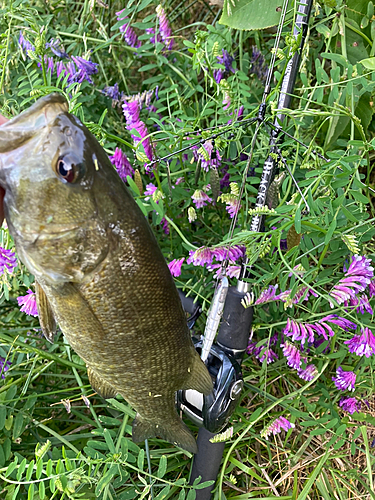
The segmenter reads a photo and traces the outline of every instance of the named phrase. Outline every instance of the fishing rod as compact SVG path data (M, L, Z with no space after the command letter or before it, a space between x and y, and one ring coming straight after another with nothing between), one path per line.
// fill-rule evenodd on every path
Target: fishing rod
M179 406L191 420L200 426L197 439L198 451L193 460L189 482L191 486L199 476L202 482L216 480L220 467L226 441L213 442L226 425L239 400L243 385L241 365L247 347L252 321L253 307L244 308L241 302L249 292L253 266L246 256L243 261L236 286L228 286L227 277L223 278L216 289L209 312L204 337L195 341L195 345L214 380L214 391L210 396L204 396L194 391L179 391L177 398ZM277 172L280 155L279 144L285 115L282 111L289 108L301 58L302 51L306 38L313 0L299 0L297 13L294 25L293 36L299 46L295 53L290 52L282 81L278 103L278 111L271 130L269 142L269 155L264 164L257 195L255 207L260 209L266 206L270 186ZM244 176L245 181L251 162L258 132L265 122L265 114L276 55L289 0L285 0L282 11L274 49L261 104L258 111L257 123ZM265 214L254 214L251 219L250 231L264 232ZM196 500L211 500L213 485L196 490ZM243 195L244 182L241 187L239 201ZM232 225L232 232L236 223L235 218ZM216 342L213 341L218 329Z

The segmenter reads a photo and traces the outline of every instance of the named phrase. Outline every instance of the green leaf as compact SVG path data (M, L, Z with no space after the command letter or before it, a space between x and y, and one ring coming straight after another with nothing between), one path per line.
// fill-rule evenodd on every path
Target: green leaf
M330 225L325 237L325 245L329 244L330 240L331 242L332 237L337 225L337 221L334 218Z
M145 455L144 449L141 449L138 456L137 461L137 465L140 470L143 471L144 465L144 453Z
M364 195L358 191L349 190L355 200L362 203L366 204L370 203L369 199Z
M103 435L105 439L107 445L110 452L114 454L116 451L112 438L108 429L105 428L103 432Z
M23 416L21 412L18 412L18 413L14 421L13 432L13 439L17 439L21 434L23 429Z
M366 69L373 71L375 70L375 57L370 57L372 58L361 59L363 60L359 61Z
M170 485L166 485L155 498L155 500L163 500L168 494L170 490Z
M6 408L5 406L1 406L0 409L0 429L1 431L4 427L6 419Z
M166 472L167 466L167 459L165 455L162 455L160 460L158 470L156 475L160 478L163 478Z
M40 500L44 500L45 496L45 482L43 481L42 480L39 484L39 494Z
M279 24L282 0L237 0L234 7L230 0L225 0L224 5L223 12L219 22L220 23L236 29L247 30L259 30L271 27Z
M28 500L33 500L34 496L34 483L32 483L29 485L28 492Z
M186 500L195 500L196 498L196 491L194 489L190 489L187 496Z

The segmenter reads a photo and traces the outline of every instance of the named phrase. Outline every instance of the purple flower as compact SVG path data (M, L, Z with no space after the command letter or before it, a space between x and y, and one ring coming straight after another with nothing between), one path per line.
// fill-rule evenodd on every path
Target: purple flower
M212 202L212 198L211 198L202 190L197 189L191 197L197 209L201 208Z
M230 278L239 278L240 270L241 270L241 266L237 265L229 265L225 268L223 268L222 264L212 264L207 266L207 269L211 272L212 272L216 270L215 274L215 278L219 279L225 276L229 277Z
M194 251L194 250L189 251L189 256L187 260L187 264L193 263L193 265L197 266L201 266L205 264L211 264L213 260L214 256L212 251L210 248L206 247L200 247L200 248Z
M226 49L222 49L222 56L217 56L217 59L219 63L224 65L225 67L225 72L230 73L230 72L235 73L236 71L232 66L234 59L233 57L229 55L229 53Z
M161 38L160 34L155 34L155 29L153 28L148 28L145 30L147 34L154 35L150 37L150 42L154 44L159 43L157 42L162 42L162 38Z
M363 355L367 358L374 354L375 354L375 338L371 330L367 327L361 329L361 335L356 335L352 337L352 339L345 341L344 344L348 345L349 352L354 353L359 356L363 356Z
M284 355L287 359L287 363L290 367L295 369L299 369L301 364L301 354L297 347L287 341L279 347L283 348L283 353Z
M109 158L112 163L115 167L120 177L124 181L126 181L127 176L131 176L134 174L134 170L131 165L126 155L120 148L116 147L114 155L110 156Z
M125 40L127 44L128 45L135 48L139 48L141 46L141 42L139 41L137 36L133 29L132 28L129 23L125 23L119 28L121 33L122 32ZM122 11L116 12L117 18L118 21L123 20L127 20L129 19L125 16L121 16L122 13L125 9L120 10Z
M281 416L282 417L279 417L275 420L269 425L262 430L260 435L267 440L268 440L268 438L271 434L276 435L276 434L281 432L283 428L286 432L290 429L295 427L295 424L292 423L288 421L285 417Z
M298 340L303 344L307 341L310 343L314 342L314 334L322 335L327 341L328 337L334 336L335 332L328 323L332 323L335 324L346 331L349 329L356 329L357 326L353 323L346 319L333 314L322 318L317 322L311 324L309 323L304 323L295 321L288 318L286 326L283 331L284 335L291 337L293 341Z
M251 66L250 73L255 74L258 78L260 80L264 82L266 81L267 76L268 72L268 68L264 58L260 51L258 50L256 46L252 46L252 51Z
M35 51L35 47L27 40L25 39L22 31L20 31L19 40L19 44L25 51L27 54L27 51Z
M371 265L372 261L364 256L354 255L348 269L344 266L345 277L338 282L333 288L330 294L336 301L339 305L349 300L359 292L364 290L370 284L371 280L374 276L374 270ZM331 309L334 307L334 303L330 302Z
M0 247L0 275L4 274L6 270L7 272L12 273L14 269L17 265L17 259L14 252L8 249L6 249L2 247Z
M135 126L139 121L140 109L139 102L138 100L135 100L131 101L125 101L122 106L124 116L125 116L128 131L136 127Z
M345 411L349 412L351 415L355 413L356 412L360 413L359 412L361 408L361 402L356 399L358 398L352 397L342 397L339 403L339 406Z
M150 161L153 159L153 155L152 146L149 138L147 137L148 133L147 128L143 121L139 120L140 108L139 103L136 99L132 101L125 101L122 106L124 115L127 123L127 129L131 132L134 128L140 136L130 133L135 143L141 142L145 152L145 154Z
M37 309L35 293L28 289L27 291L27 295L23 296L19 296L17 299L19 307L20 306L22 305L20 311L24 312L29 315L36 317L38 316L38 311Z
M51 49L51 50L57 57L62 58L66 58L70 57L68 55L61 46L60 47L61 41L58 39L54 39L52 38L50 42L46 43L46 47Z
M240 200L236 197L236 196L228 194L230 195L222 195L226 204L226 210L230 216L230 218L234 218L235 216L238 212L241 206Z
M262 349L262 347L257 347L257 342L255 342L251 340L249 340L248 345L246 350L247 354L252 355L253 355L256 357L258 357Z
M165 217L163 217L160 223L161 226L163 230L166 235L169 235L170 231L168 222Z
M159 21L159 29L161 38L164 43L167 50L171 50L174 44L174 40L172 36L172 31L169 24L166 14L162 6L159 4L156 9L157 16Z
M234 245L229 247L225 246L217 247L212 249L212 253L217 261L221 262L225 260L229 260L234 262L241 258L245 256L246 249L244 245Z
M185 258L180 258L182 259L175 259L168 263L168 266L171 273L173 277L178 277L181 275L181 271L182 263L184 262Z
M256 355L256 359L257 357L261 363L262 362L265 360L267 360L267 364L269 364L277 360L278 358L277 354L270 348L268 347L264 348L262 348L260 353Z
M212 140L206 140L202 147L206 151L206 155L204 157L199 151L200 147L197 145L192 147L194 157L196 161L201 160L201 166L207 173L211 167L216 167L216 168L220 167L221 163L221 157L218 149L214 148Z
M356 312L359 313L363 314L367 312L372 315L373 314L373 310L369 302L369 299L366 294L364 294L360 296L351 297L349 301L345 301L344 305L348 307L348 304L353 307L356 307Z
M318 371L315 365L313 364L308 364L305 369L303 369L299 368L297 372L299 378L300 378L306 381L310 381L313 380L318 373Z
M332 377L332 379L335 383L337 389L344 391L345 390L354 391L355 389L356 375L353 371L344 371L341 366L337 368L336 373L336 377Z
M220 83L224 75L224 71L220 68L219 69L215 69L213 72L213 76L217 84L221 84Z
M270 301L277 300L276 292L278 287L278 285L270 285L267 289L263 290L258 298L255 302L254 305L258 305L263 304Z
M146 190L144 191L144 195L148 196L144 199L147 200L148 200L150 196L154 196L152 195L157 191L157 187L152 183L150 183L146 185Z
M5 372L10 368L11 364L11 362L10 361L6 361L5 358L4 358L0 356L0 370L2 379L5 379Z
M231 97L229 92L224 92L224 98L222 102L223 106L223 110L228 110L231 105Z
M118 83L115 83L114 86L106 86L102 91L103 94L112 99L117 101L120 97L119 87Z
M370 298L374 297L375 295L375 280L371 280L368 286L369 290L369 294Z
M230 183L230 175L228 171L229 168L228 165L225 165L221 167L220 172L221 176L222 176L220 180L220 189L222 189L226 187L229 187Z
M76 65L78 69L78 74L77 76L78 80L82 81L85 79L91 83L92 83L90 76L97 73L98 71L98 64L85 59L83 57L77 56L72 56L72 59Z

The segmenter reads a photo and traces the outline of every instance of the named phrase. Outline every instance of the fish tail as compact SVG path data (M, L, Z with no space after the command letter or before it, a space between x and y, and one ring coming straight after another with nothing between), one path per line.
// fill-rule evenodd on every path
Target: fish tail
M196 441L192 433L177 415L173 416L172 420L168 418L162 423L149 420L143 418L137 413L136 417L133 423L132 432L132 440L137 443L153 437L160 437L164 440L169 442L193 454L198 452Z
M209 395L213 389L213 385L211 377L205 365L196 351L195 351L191 366L188 369L190 374L187 379L183 387L179 389L185 390L190 389L195 390L205 395Z

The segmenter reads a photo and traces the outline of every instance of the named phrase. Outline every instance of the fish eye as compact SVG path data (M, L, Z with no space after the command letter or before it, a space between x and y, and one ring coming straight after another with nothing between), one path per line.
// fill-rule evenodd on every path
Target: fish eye
M80 162L76 155L72 153L68 153L59 157L56 163L55 168L56 173L60 178L69 183L74 183L78 181L82 176L84 172L84 167L82 162Z

